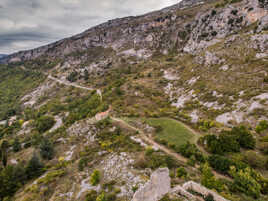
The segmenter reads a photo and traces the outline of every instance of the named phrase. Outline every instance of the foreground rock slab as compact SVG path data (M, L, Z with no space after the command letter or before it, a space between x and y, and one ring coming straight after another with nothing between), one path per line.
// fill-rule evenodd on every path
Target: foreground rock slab
M148 182L135 193L133 197L132 201L157 201L159 200L166 194L171 190L170 183L169 169L167 168L161 168L157 170L151 175L150 181Z

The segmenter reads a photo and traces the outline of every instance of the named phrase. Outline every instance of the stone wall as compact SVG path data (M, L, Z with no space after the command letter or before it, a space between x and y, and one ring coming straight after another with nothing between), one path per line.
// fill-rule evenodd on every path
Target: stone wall
M182 189L188 190L192 190L203 195L203 196L207 196L209 194L213 195L215 201L230 201L226 199L219 195L215 192L210 190L199 184L192 181L190 181L186 183L182 186L184 188Z

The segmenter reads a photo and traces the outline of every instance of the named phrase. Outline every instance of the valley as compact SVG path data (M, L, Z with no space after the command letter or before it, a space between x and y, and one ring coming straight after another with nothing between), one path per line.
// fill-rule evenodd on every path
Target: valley
M262 0L227 0L213 1L185 0L173 6L140 16L116 19L89 29L78 35L32 50L19 52L0 59L0 201L33 201L37 200L52 201L192 201L268 201L268 20L267 2Z

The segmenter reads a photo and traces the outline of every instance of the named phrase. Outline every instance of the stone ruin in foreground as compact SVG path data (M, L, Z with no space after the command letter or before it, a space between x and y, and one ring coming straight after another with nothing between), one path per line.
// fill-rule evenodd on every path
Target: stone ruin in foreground
M169 174L169 169L167 168L161 168L157 170L152 174L150 179L145 185L138 189L134 195L132 201L159 201L162 197L168 193L176 195L178 195L185 198L190 201L195 201L200 200L200 197L197 197L197 196L190 193L189 190L193 191L204 196L206 196L210 194L212 195L215 201L229 201L213 191L208 189L205 187L195 182L191 181L184 183L181 187L180 185L176 186L173 188L171 188L171 180Z

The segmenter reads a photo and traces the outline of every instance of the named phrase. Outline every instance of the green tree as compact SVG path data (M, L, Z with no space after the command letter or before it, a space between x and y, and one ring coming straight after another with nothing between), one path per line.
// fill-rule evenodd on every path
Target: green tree
M31 179L41 175L43 172L43 167L44 167L42 163L40 161L38 157L34 154L33 156L28 163L26 167L26 174L28 179Z
M216 189L218 191L222 191L223 189L223 185L220 181L216 179L211 170L211 168L210 168L208 163L206 162L203 166L202 164L201 171L202 175L201 176L201 184L210 189Z
M96 201L106 201L104 192L102 192L96 199Z
M90 183L94 186L98 184L100 181L100 171L98 170L94 170L92 174L91 175L90 179Z
M234 179L234 181L233 185L235 189L236 190L237 190L255 198L259 198L260 196L261 190L261 186L252 175L254 174L250 168L246 168L242 170L238 170L238 172L234 166L232 166L230 170L230 174Z
M187 171L184 169L186 168L180 167L178 169L177 167L176 174L177 172L177 177L181 177L179 178L183 177L186 177L187 175Z
M232 132L231 130L231 134L233 134L233 135L238 137L238 141L241 147L248 149L254 149L256 144L256 141L252 134L251 134L245 126L241 126L239 127L233 127Z
M260 133L265 130L268 129L268 122L265 120L261 120L263 121L260 121L258 125L257 125L255 130L256 130L257 133Z
M89 78L89 73L87 69L84 71L84 80L86 80L86 82Z
M208 161L211 167L218 171L220 171L222 173L228 173L228 172L230 169L230 167L232 164L231 160L223 156L217 155L211 155L210 157L209 155Z
M21 145L18 138L15 138L15 139L12 146L14 152L17 152L21 150Z
M246 151L244 154L244 161L252 167L255 168L264 168L265 166L265 157L259 154L254 151L250 150L251 151Z
M207 201L214 201L214 198L212 194L207 194L209 195L205 196L204 200Z
M53 144L46 138L44 138L41 143L40 146L40 154L43 159L51 160L53 158L54 152Z
M77 81L78 73L79 72L74 71L72 72L68 75L66 79L71 82L73 82Z
M4 140L1 145L1 158L3 166L6 167L7 163L8 155L7 151L9 146L9 144L7 140Z
M91 190L86 196L86 201L96 201L97 197L98 196L96 191L95 190Z
M9 165L3 169L0 173L0 200L1 200L6 197L13 195L16 191L18 187L17 178L14 177L14 167Z
M49 116L43 116L39 118L38 118L35 123L35 126L37 130L41 133L45 132L50 129L52 128L55 123L55 121L53 117Z

